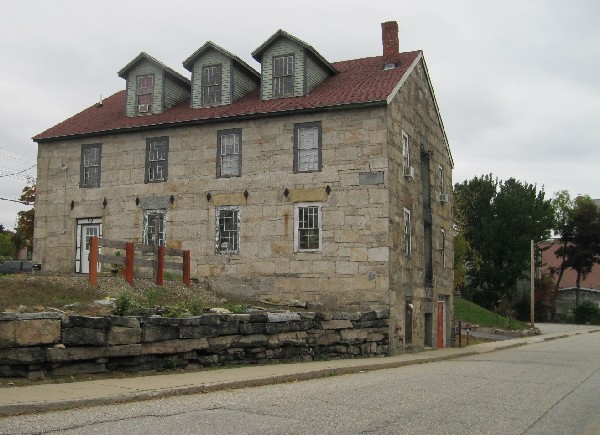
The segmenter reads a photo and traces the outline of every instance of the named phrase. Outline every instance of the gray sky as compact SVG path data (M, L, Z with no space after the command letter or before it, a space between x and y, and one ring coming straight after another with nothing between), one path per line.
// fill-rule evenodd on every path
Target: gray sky
M35 177L35 160L37 148L30 138L95 103L101 95L106 97L126 87L116 73L143 50L189 78L181 62L210 39L260 70L250 53L280 28L309 43L330 62L382 54L380 22L395 20L400 24L400 51L423 50L454 157L454 183L490 172L502 179L512 177L544 187L548 196L559 190L600 198L600 95L600 2L596 0L499 0L406 1L305 0L300 2L262 0L221 2L185 1L143 1L23 0L4 3L0 17L0 96L0 198L18 198L28 175ZM13 228L20 205L0 200L0 224Z

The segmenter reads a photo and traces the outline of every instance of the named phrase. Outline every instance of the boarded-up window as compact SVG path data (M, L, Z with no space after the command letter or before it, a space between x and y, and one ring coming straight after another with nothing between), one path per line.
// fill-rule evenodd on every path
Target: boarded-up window
M165 218L166 214L165 210L146 210L144 214L144 224L143 243L146 245L155 247L160 246L165 246Z
M221 95L222 89L221 85L222 81L222 70L221 65L206 66L202 70L202 103L204 107L221 103Z
M312 122L310 123L295 124L294 129L294 172L305 172L320 171L322 166L321 158L322 154L321 122Z
M218 207L216 210L216 236L215 253L220 254L239 254L240 224L240 206L230 206L228 207Z
M136 113L140 114L151 113L152 111L153 96L154 84L154 75L146 75L137 77L137 83L136 92L137 100Z
M293 80L294 76L294 55L287 55L273 58L273 97L278 97L292 95L294 90L294 84Z
M411 248L412 250L411 241L411 232L412 234L411 225L411 213L409 209L404 208L404 249L407 256L411 254Z
M167 180L168 174L168 137L160 137L158 138L153 138L147 139L146 168L146 182L162 182Z
M217 177L222 177L241 176L242 138L241 129L231 129L231 130L218 131L217 164Z
M100 186L101 166L101 144L94 144L92 145L82 145L81 154L81 160L80 169L81 173L80 180L80 187L85 187L87 188Z

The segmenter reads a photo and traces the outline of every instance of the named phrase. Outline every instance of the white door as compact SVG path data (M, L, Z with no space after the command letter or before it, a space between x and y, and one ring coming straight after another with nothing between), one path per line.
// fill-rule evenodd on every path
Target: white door
M100 223L95 223L93 224L81 224L81 239L79 244L80 248L80 266L79 271L86 274L89 273L89 265L90 243L91 238L95 236L100 236ZM98 263L98 271L100 271L100 263Z

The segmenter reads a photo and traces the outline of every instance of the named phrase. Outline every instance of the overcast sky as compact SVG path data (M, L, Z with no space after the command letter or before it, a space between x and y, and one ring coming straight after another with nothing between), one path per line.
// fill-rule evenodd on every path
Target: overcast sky
M381 55L381 22L395 20L400 24L400 51L423 50L454 158L454 183L492 172L501 179L512 177L544 187L548 196L559 190L600 198L600 0L534 0L344 1L305 0L301 2L263 0L218 2L192 1L146 1L18 0L4 3L0 19L0 196L17 200L28 176L35 177L36 144L30 138L126 86L116 73L143 50L187 77L191 76L181 63L209 39L232 52L260 71L250 54L280 27L311 45L330 62ZM0 200L0 224L13 229L20 205Z

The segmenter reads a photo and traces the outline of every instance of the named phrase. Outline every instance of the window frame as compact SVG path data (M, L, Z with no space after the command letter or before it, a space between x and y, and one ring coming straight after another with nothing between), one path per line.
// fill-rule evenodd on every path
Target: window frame
M295 54L291 53L278 55L272 57L272 94L273 98L280 98L294 95L295 87L294 81L295 71ZM281 73L277 74L276 62L283 59L287 60L283 62ZM291 64L291 72L288 71ZM285 88L289 86L289 90Z
M404 208L404 217L403 219L404 227L403 231L404 235L404 251L406 256L411 256L412 250L412 231L411 214L411 210L407 208Z
M81 144L80 169L80 182L79 187L84 188L96 188L100 187L101 179L101 168L102 146L101 142L94 144ZM86 165L85 159L86 160L85 156L86 152L93 149L98 149L98 154L97 158L99 163L96 165ZM97 167L97 176L94 182L86 182L85 169L92 167Z
M221 104L222 98L222 64L215 64L211 65L207 65L203 66L201 71L202 77L201 87L202 97L202 106L207 107ZM207 78L205 72L214 68L216 69L216 73L213 75L216 79L216 83L207 83ZM216 98L209 99L208 96L216 96ZM209 92L214 89L214 93ZM209 75L210 78L210 72Z
M293 169L294 173L299 173L322 172L322 125L321 121L311 121L313 122L295 123L294 126L293 148L294 152ZM315 149L313 148L300 148L300 130L305 129L312 129L317 128L317 162L317 168L315 169L301 170L300 153L300 149Z
M445 268L446 266L446 257L445 253L446 243L445 231L442 227L440 230L440 243L441 261L442 267Z
M236 128L232 129L222 130L217 131L216 163L216 174L217 178L222 178L241 177L242 173L242 148L243 137L241 128ZM238 137L238 154L222 154L222 136L235 135ZM222 158L226 156L230 156L233 155L238 155L238 165L236 174L223 174L223 162ZM234 148L235 150L235 143Z
M402 131L401 135L402 147L403 169L410 167L410 146L409 137L407 133L403 130Z
M168 179L168 167L169 145L169 136L164 136L160 137L146 138L145 176L145 183L153 183L166 182ZM156 145L164 143L164 149L162 154L164 154L164 159L160 159L160 149L156 160L151 160L151 149L153 145ZM162 174L162 178L151 177L151 173L152 171L156 172L160 167ZM163 162L165 163L158 163Z
M147 246L151 246L155 248L159 246L166 246L167 212L165 209L144 209L143 229L142 240L143 245ZM149 226L150 216L161 216L160 222L162 223L162 231L159 230L158 244L149 242L154 239L149 237L149 232L148 230ZM162 233L162 239L160 236Z
M303 203L294 203L294 252L314 252L318 253L323 251L322 238L323 231L322 224L322 203L318 202L303 202ZM300 209L317 208L317 220L318 220L316 228L312 227L310 228L300 228ZM303 229L318 229L318 248L301 248L301 238L300 231Z
M144 74L136 76L135 107L135 114L142 115L151 114L153 111L154 87L155 83L155 74ZM140 86L140 81L145 79L150 79L151 81L150 86ZM140 112L139 109L141 105L147 105L149 109L145 112ZM141 100L147 100L150 102L143 102ZM147 91L142 93L143 90L147 90Z
M438 186L439 192L440 194L444 194L445 187L444 186L444 169L443 165L439 164L438 167Z
M215 238L215 255L239 255L240 251L241 219L241 206L219 206L215 208L215 229L216 233ZM235 213L233 218L235 223L236 228L226 231L234 233L233 237L235 241L235 245L234 249L221 249L223 236L221 229L221 212L233 212ZM227 239L231 240L231 235Z

